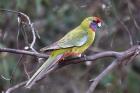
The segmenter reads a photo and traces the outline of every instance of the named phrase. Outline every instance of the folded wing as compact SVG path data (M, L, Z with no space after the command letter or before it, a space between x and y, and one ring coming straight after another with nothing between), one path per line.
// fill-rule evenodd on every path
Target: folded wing
M65 48L73 47L77 46L81 46L85 44L88 38L88 34L87 31L86 31L82 29L80 28L82 27L77 27L77 28L71 31L63 37L63 38L56 42L48 46L41 49L40 51L44 51L55 50Z

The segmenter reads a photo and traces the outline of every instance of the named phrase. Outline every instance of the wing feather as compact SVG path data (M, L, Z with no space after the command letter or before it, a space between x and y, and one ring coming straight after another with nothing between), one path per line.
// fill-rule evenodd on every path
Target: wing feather
M41 51L46 51L59 49L73 47L77 46L81 46L86 43L87 39L88 39L88 35L87 31L86 31L80 27L77 27L77 28L71 31L63 37L63 38L56 42L52 44L47 47L41 49Z

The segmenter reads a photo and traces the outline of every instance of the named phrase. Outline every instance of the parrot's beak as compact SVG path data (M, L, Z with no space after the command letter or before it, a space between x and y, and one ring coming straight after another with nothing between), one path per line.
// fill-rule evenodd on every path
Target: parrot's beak
M99 28L102 26L102 23L100 22L97 24Z
M99 30L104 31L105 28L106 30L106 26L107 26L105 22L103 21L101 21L101 28L100 26L101 29Z
M102 21L101 21L98 23L97 24L98 29L96 30L101 31L103 31L100 29L103 29L105 25L106 24Z

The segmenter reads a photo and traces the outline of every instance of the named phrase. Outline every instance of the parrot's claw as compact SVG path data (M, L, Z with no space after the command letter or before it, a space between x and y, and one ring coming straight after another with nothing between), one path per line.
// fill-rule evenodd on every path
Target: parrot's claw
M78 57L81 57L83 55L79 54Z
M87 57L84 53L83 57L86 62L87 58Z

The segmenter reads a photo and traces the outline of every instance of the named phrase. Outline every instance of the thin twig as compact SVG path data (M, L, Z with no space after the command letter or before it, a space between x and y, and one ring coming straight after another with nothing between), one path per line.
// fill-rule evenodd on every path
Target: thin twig
M23 81L23 82L16 84L18 85L12 86L12 87L7 89L5 93L10 93L15 90L25 85L27 81Z
M93 92L95 89L97 85L103 78L104 77L108 74L118 65L118 61L116 60L114 60L105 70L94 79L92 79L93 83L92 83L86 93L93 93Z
M29 44L29 48L33 51L37 53L37 51L33 48L35 44L36 40L36 35L38 38L38 35L37 35L35 30L33 26L33 24L30 19L28 15L24 13L12 10L4 9L2 9L0 8L1 11L12 12L12 13L16 13L18 17L17 20L18 18L18 25L29 25L31 29L32 36L33 38L31 44ZM26 37L25 40L27 39ZM26 45L25 47L27 47ZM19 31L19 30L18 29L18 31ZM22 32L23 32L23 31L22 30ZM18 33L19 35L19 32ZM26 35L26 34L25 33L25 35ZM23 36L24 36L24 35L23 34ZM17 39L18 39L18 38L17 37Z
M38 52L32 47L34 47L36 40L36 36L35 31L33 25L33 23L30 23L32 34L33 35L33 39L30 45L30 47L34 52Z
M23 54L33 56L44 58L48 58L48 55L40 53L37 53L29 51L17 49L5 48L0 48L0 52L6 52L18 54Z
M24 71L27 77L27 79L30 79L30 76L27 70L25 63L23 63L23 65Z
M11 83L13 79L13 76L17 68L18 65L19 67L19 65L22 60L24 56L23 53L18 60L18 63L17 61L16 65L13 70L11 74L10 81Z
M130 43L130 46L133 46L133 40L132 35L129 29L128 28L120 18L118 15L118 14L117 10L113 1L111 2L112 4L113 7L114 5L113 10L114 14L116 18L124 28L125 30L128 34L129 39Z
M138 31L140 31L140 27L137 22L135 18L132 13L132 10L130 4L131 1L130 0L126 0L128 4L128 8L130 17L131 17L135 26Z

